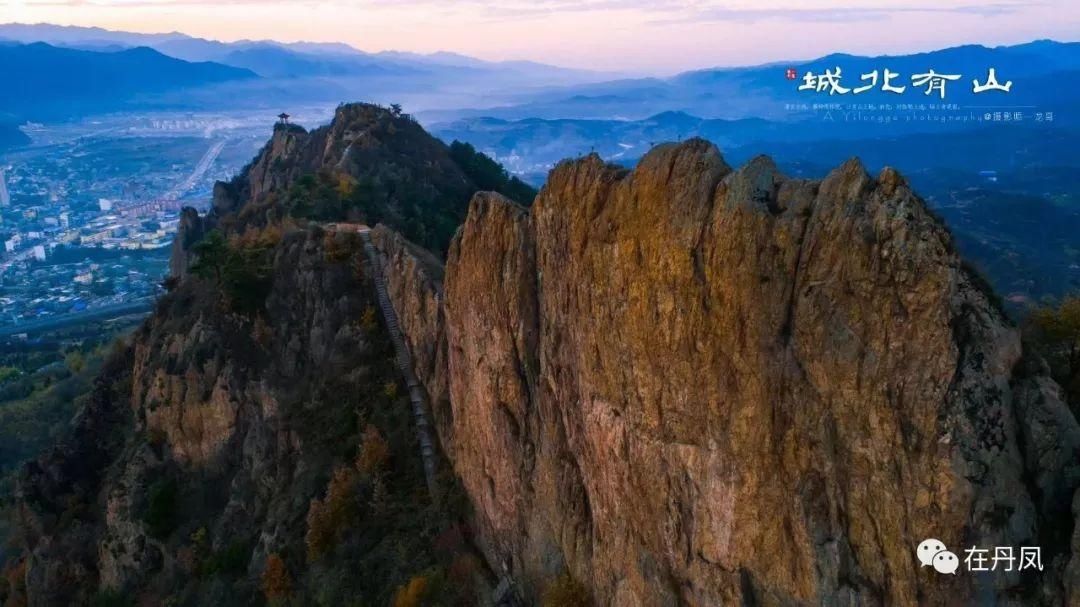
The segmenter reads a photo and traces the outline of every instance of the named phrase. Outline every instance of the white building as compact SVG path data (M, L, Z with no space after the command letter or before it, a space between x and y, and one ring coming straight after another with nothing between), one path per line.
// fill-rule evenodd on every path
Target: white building
M10 196L6 182L6 177L4 169L0 168L0 206L8 206L10 203Z
M35 245L32 250L32 254L35 259L39 261L44 261L46 258L46 253L44 245Z
M5 242L5 250L8 252L13 252L21 245L22 239L20 235L16 235L11 238Z
M99 199L99 209L104 212L107 212L111 210L113 206L113 202L111 200L102 198L103 199Z

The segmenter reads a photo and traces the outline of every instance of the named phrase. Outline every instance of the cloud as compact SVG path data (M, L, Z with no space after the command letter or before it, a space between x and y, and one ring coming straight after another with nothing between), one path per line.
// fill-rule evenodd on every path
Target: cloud
M762 21L819 22L830 22L839 23L877 21L903 14L963 14L990 17L1016 13L1031 8L1033 4L1005 3L969 4L951 6L855 6L776 8L754 8L698 7L675 17L652 20L656 24L671 24L693 22L733 22L750 23Z
M905 13L946 14L965 14L985 16L996 16L1013 13L1045 4L1036 2L1002 2L983 4L968 2L950 7L946 1L936 5L912 6L878 5L864 0L801 2L792 6L779 2L740 2L709 0L367 0L0 0L0 6L15 5L30 8L37 6L67 6L112 8L135 7L250 5L317 5L338 6L356 9L430 11L446 14L461 13L488 20L542 17L546 15L589 12L622 12L643 14L653 23L720 22L755 22L764 20L830 22L874 21Z

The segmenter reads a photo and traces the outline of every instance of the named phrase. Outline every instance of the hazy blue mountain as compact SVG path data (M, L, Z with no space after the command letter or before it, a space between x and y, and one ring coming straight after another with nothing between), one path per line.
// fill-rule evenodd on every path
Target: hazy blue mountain
M320 43L306 42L284 43L266 40L256 41L245 40L234 42L224 42L193 37L186 37L153 44L152 47L167 55L190 61L211 61L227 63L230 55L252 51L267 50L277 50L284 54L296 54L314 61L316 57L347 58L361 58L369 55L350 46L340 43Z
M393 61L423 63L434 65L440 65L460 67L470 67L477 68L487 66L489 62L458 53L442 51L431 53L419 53L403 51L382 51L374 54L375 56Z
M391 75L404 76L415 70L403 66L391 65L371 59L362 54L348 55L321 55L297 52L274 44L258 44L232 51L222 57L219 61L227 65L246 68L264 77L283 78L293 78L327 76L337 77L382 76Z
M224 57L237 51L268 46L294 50L302 53L361 56L366 54L344 43L324 43L308 42L282 43L264 40L260 41L245 40L229 43L195 37L175 32L164 34L146 34L109 30L95 27L63 26L48 24L30 24L10 23L0 25L0 40L25 43L42 42L55 46L88 50L119 50L141 46L149 47L169 56L192 62L212 61L221 63Z
M32 24L14 23L0 24L0 39L24 43L45 42L55 45L63 45L67 46L89 42L116 44L129 47L134 46L149 46L166 41L187 38L186 35L176 32L157 34L149 34L115 31L97 27L66 26L43 23Z
M255 46L271 44L305 53L348 55L363 55L367 54L344 43L300 42L284 43L267 40L244 40L228 43L200 38L177 32L154 34L148 34L111 30L97 27L65 26L42 23L38 24L7 23L0 25L0 39L23 43L44 42L57 46L96 48L107 46L123 47L148 46L171 56L191 61L214 60L232 51ZM175 50L178 54L174 55L166 49Z
M59 46L92 50L147 46L173 57L189 61L210 61L249 69L265 77L284 78L329 76L333 77L380 76L392 71L399 75L406 75L405 70L420 70L433 83L453 82L465 78L500 78L500 84L540 86L577 84L612 79L612 74L554 66L530 61L487 61L451 52L439 52L427 54L393 51L368 53L343 43L301 42L286 43L270 40L242 40L228 43L175 33L161 34L141 34L88 27L58 26L47 24L0 24L0 39L27 43L40 41Z
M169 57L149 48L141 47L115 52L97 52L55 47L44 43L0 45L0 65L5 66L0 76L0 114L22 120L40 120L61 118L137 107L157 94L193 89L209 85L255 79L256 75L248 70L212 63L191 63Z
M704 119L681 112L665 112L642 120L631 121L619 120L548 119L532 118L511 121L495 118L473 118L431 125L431 131L446 141L458 140L468 142L497 159L511 171L531 177L543 176L552 165L564 158L578 156L595 151L608 160L631 164L658 142L678 140L698 136L709 139L723 146L747 140L772 136L786 139L790 135L784 125L755 118L736 120Z
M640 119L665 111L682 111L701 116L732 119L753 116L787 120L798 119L785 105L800 102L896 103L941 102L940 97L923 95L924 89L913 89L910 77L932 69L941 74L961 74L961 80L948 82L946 102L962 104L1062 106L1080 98L1080 82L1075 77L1080 67L1080 43L1066 43L1044 40L1020 45L994 48L970 45L910 55L866 57L838 53L815 59L748 67L707 69L687 72L668 78L638 78L586 84L542 91L511 105L429 115L428 120L441 121L463 117L489 116L507 119L538 118ZM863 84L860 75L879 70L878 88L856 96L806 92L797 90L806 71L816 74L839 67L842 71L842 85L851 88ZM972 80L985 81L990 67L995 67L999 82L1014 81L1011 93L991 91L976 95L972 92ZM881 91L881 72L885 69L901 74L892 84L909 86L906 94L898 95ZM798 78L792 81L786 78L786 69L795 68Z
M395 51L384 51L373 54L377 58L390 60L398 63L461 68L468 68L481 72L513 73L538 79L542 82L553 81L565 84L589 82L601 82L615 78L617 74L555 66L533 61L516 60L500 61L488 61L452 52L419 53Z
M767 120L759 118L728 119L705 119L682 112L665 112L640 120L540 119L507 120L485 117L431 124L431 130L446 141L459 140L469 142L517 173L532 178L541 177L557 161L595 151L608 160L632 164L656 143L699 137L715 142L726 153L769 153L780 159L804 163L816 159L822 169L835 166L852 155L861 155L871 164L911 162L909 169L943 166L975 171L988 167L996 169L1018 162L1040 161L1080 166L1080 152L1068 144L1068 137L1080 135L1076 121L1062 119L1039 126L1036 122L997 124L983 128L977 125L929 123L922 124L845 121L842 111L831 117L791 121ZM1075 114L1080 104L1073 104L1063 116Z
M846 101L863 103L886 102L941 102L939 94L927 95L912 85L911 76L933 70L939 74L960 75L961 79L947 83L946 101L953 103L983 103L1019 105L1052 103L1063 94L1075 97L1080 86L1068 77L1068 72L1080 69L1080 44L1043 41L1017 46L992 48L976 45L967 45L930 52L906 55L867 57L844 54L833 54L807 62L738 69L698 71L680 74L669 82L678 89L697 92L734 88L754 94L765 95L782 102ZM861 81L861 75L879 71L879 79L876 87L862 94L830 95L797 90L807 72L817 75L840 67L843 87L853 88L872 81ZM1011 92L989 91L979 94L973 92L972 80L986 81L989 68L995 68L999 83L1014 81ZM884 69L899 74L892 84L909 87L902 96L881 90ZM786 79L784 71L789 67L795 68L799 78L793 81Z
M163 53L189 61L206 60L249 69L264 77L277 78L324 77L343 78L400 77L423 78L429 85L450 83L460 85L465 78L482 85L483 79L491 79L493 85L512 83L531 86L569 85L603 80L611 77L603 73L572 69L526 61L490 62L454 53L441 52L429 54L389 51L367 53L344 44L303 42L297 43L282 43L274 41L241 41L230 43L191 38L164 41L152 46Z
M239 49L246 48L246 45L232 44L198 38L186 37L168 40L153 44L153 48L166 55L188 61L209 61L220 62L225 56Z

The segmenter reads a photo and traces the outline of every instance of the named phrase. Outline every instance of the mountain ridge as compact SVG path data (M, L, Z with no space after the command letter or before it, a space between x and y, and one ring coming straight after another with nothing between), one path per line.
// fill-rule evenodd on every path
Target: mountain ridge
M176 32L165 34L143 34L97 28L35 24L0 23L0 38L25 43L38 41L53 42L69 45L90 42L97 44L119 44L127 46L149 46L167 55L189 61L214 61L231 65L228 60L229 54L269 47L298 56L313 55L337 64L345 64L354 60L363 60L369 63L387 62L381 66L385 69L395 66L404 69L430 68L437 67L516 71L535 76L599 78L601 72L589 77L589 71L524 60L491 61L451 52L418 53L392 50L370 52L361 50L342 42L312 42L306 41L284 42L269 39L225 41L202 38Z
M805 72L817 74L840 67L843 73L842 84L849 87L860 82L859 75L886 68L901 74L901 83L910 85L909 76L934 68L939 73L961 73L965 78L950 87L948 98L953 103L977 105L975 100L999 98L1004 94L991 92L976 98L970 87L971 79L985 80L989 67L996 67L999 80L1015 79L1017 83L1008 100L1019 105L1039 105L1042 111L1071 106L1057 102L1060 96L1074 101L1077 90L1065 76L1080 67L1080 42L1045 42L993 47L970 45L917 53L888 56L857 55L844 53L752 66L696 69L665 77L642 77L551 88L499 107L433 112L425 117L434 122L482 116L510 119L535 118L618 119L638 120L668 110L679 110L707 118L726 119L760 117L783 121L803 118L784 105L854 99L851 95L839 96L797 91ZM922 94L905 97L874 90L859 94L859 103L890 103L926 101ZM793 67L798 75L794 81L786 78L786 70ZM1040 80L1035 88L1023 86L1033 80Z
M0 45L0 59L7 68L5 75L9 82L0 92L0 112L26 120L61 119L92 113L108 112L136 106L154 95L197 87L256 79L256 75L251 71L213 63L191 63L167 56L145 46L109 53L60 48L41 42L22 45Z
M528 208L494 192L464 192L477 184L452 150L392 109L347 104L320 130L281 124L242 177L218 185L208 218L188 210L174 249L171 289L129 345L120 347L68 444L25 468L18 490L24 545L8 576L23 580L30 604L69 604L104 596L183 604L246 604L280 590L295 601L341 603L348 597L384 604L409 588L434 588L429 600L469 604L513 595L531 605L554 586L599 604L937 604L991 597L1001 603L1051 605L1080 600L1080 534L1073 536L1080 475L1080 428L1045 369L957 254L947 230L894 169L870 176L858 160L848 160L821 180L788 178L763 155L733 169L714 145L699 139L655 146L631 171L592 155L559 163ZM439 473L442 507L428 502L408 408L373 301L370 265L379 264L421 385L428 395L441 448L453 469ZM918 565L913 547L930 536L958 550L969 545L1042 546L1046 569L1039 575L940 576ZM366 176L410 197L387 199L383 214L402 231L430 237L429 227L452 227L444 261L383 224L370 232L378 256L367 258L351 223L328 229L326 222L377 220L348 212ZM453 196L433 196L407 222L404 202L445 186Z

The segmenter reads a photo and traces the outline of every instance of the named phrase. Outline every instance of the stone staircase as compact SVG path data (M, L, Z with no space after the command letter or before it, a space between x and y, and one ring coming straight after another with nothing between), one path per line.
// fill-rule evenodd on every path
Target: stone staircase
M399 323L397 315L387 291L381 256L372 243L368 227L358 227L358 231L362 240L367 263L376 288L377 300L395 352L395 363L405 380L407 387L418 437L428 490L433 501L437 502L439 497L436 483L437 460L428 413L427 396L414 371L413 360Z
M439 498L436 481L437 453L434 447L428 413L427 394L415 374L412 357L387 290L381 253L375 248L370 235L370 228L353 224L349 226L357 231L362 239L366 261L365 269L372 278L376 289L377 301L395 351L395 363L406 382L421 450L421 454L429 493L433 501L437 503ZM523 607L526 603L522 599L519 591L509 574L496 575L497 583L484 603L491 607ZM349 224L332 224L328 229L343 229Z

